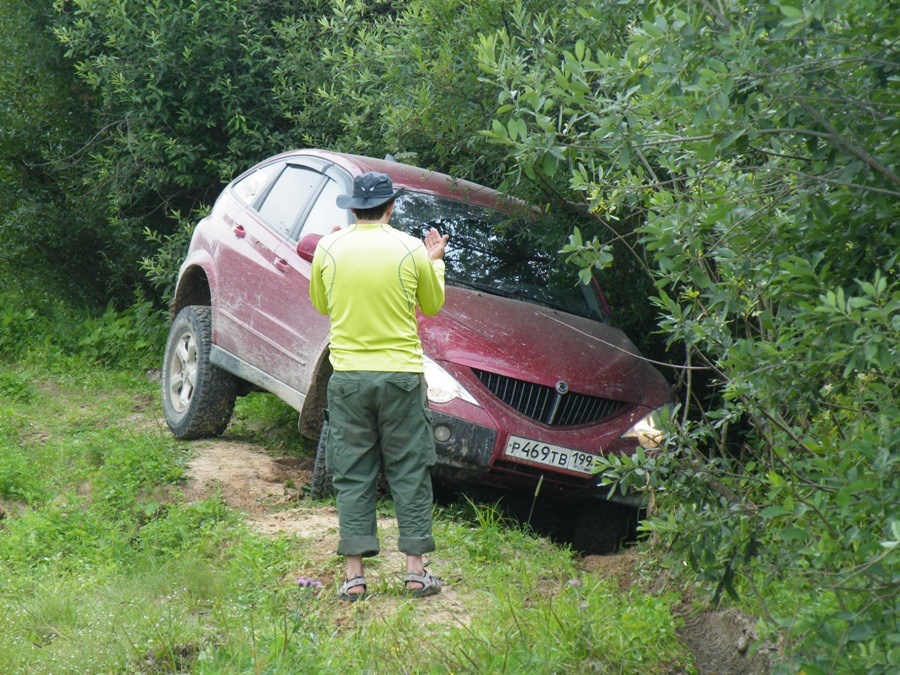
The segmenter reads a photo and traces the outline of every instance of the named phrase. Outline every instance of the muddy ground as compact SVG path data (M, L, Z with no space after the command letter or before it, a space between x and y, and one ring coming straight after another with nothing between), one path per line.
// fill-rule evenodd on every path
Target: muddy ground
M287 534L316 539L324 559L318 569L325 569L336 547L338 534L337 515L333 506L303 500L302 487L310 484L313 459L291 457L273 458L262 452L258 446L241 442L217 440L196 443L197 456L189 463L189 481L184 492L188 500L196 500L218 494L231 506L241 511L253 529L267 535ZM701 675L760 674L770 671L768 654L763 649L754 654L751 648L757 636L752 619L734 610L714 611L698 611L687 602L673 612L682 620L679 635L694 655L696 668ZM637 553L628 547L612 555L583 555L579 560L585 571L615 578L620 587L626 588L636 580ZM464 624L468 621L464 605L457 597L451 580L447 580L435 620L445 619ZM367 575L373 585L392 582L387 578L401 568L403 561L399 553L385 550ZM394 521L379 519L379 527L388 530L397 527Z

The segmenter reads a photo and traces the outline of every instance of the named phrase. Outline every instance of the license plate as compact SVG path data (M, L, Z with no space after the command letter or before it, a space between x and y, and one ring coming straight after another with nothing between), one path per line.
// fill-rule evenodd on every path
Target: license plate
M561 469L587 474L591 474L594 460L594 456L584 452L515 436L511 436L507 443L505 452L507 456Z

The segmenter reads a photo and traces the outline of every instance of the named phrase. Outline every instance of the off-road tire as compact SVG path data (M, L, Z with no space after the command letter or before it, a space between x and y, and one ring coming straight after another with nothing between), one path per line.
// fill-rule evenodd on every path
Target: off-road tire
M194 439L220 435L228 425L233 412L239 381L235 376L212 364L209 359L212 342L212 316L210 306L188 306L181 310L171 325L164 356L161 381L163 406L166 422L173 434L180 439Z
M313 499L322 499L334 495L333 478L332 472L326 468L326 450L328 431L328 424L327 420L323 422L316 451L310 488L310 497Z

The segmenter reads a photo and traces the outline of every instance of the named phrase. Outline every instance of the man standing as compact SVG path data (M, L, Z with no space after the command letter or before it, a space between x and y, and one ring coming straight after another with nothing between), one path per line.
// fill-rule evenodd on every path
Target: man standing
M352 602L365 596L367 589L362 559L379 553L376 516L377 474L382 465L395 503L400 534L397 547L406 555L405 588L409 594L419 597L440 593L442 582L424 569L422 555L435 549L432 531L433 496L429 468L435 462L435 448L428 414L422 350L416 317L416 305L427 315L437 314L444 302L444 249L448 238L431 227L423 242L388 225L395 199L403 190L394 191L389 175L372 171L355 177L352 194L337 197L337 206L352 210L357 222L322 238L312 261L310 296L317 310L331 317L330 358L334 370L327 389L329 425L326 464L333 473L340 527L339 555L346 556L346 578L337 595Z

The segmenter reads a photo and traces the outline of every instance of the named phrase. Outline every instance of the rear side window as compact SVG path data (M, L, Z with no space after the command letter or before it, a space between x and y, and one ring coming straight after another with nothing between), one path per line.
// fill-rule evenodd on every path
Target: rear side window
M328 179L326 184L306 220L301 235L316 234L324 235L331 232L335 226L346 227L349 222L349 210L340 208L336 204L336 198L347 191L340 184L333 180Z
M264 199L259 209L260 215L271 225L286 235L290 233L304 208L324 178L323 174L298 166L288 165L278 178Z
M237 181L232 188L235 195L243 202L248 205L252 205L263 190L282 166L280 163L274 163L260 168Z

